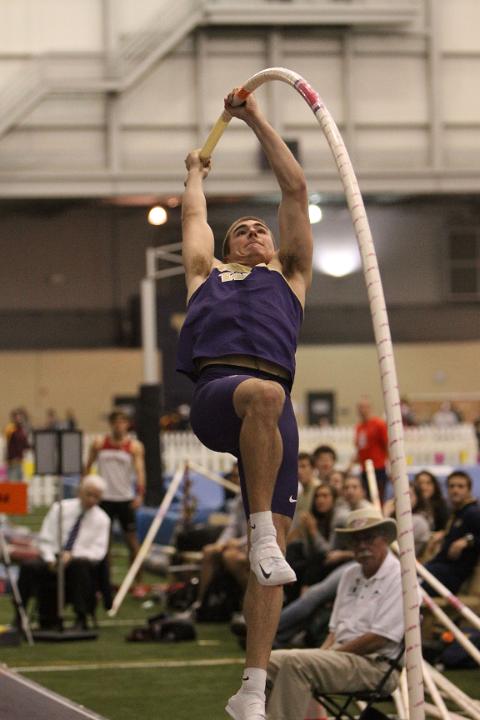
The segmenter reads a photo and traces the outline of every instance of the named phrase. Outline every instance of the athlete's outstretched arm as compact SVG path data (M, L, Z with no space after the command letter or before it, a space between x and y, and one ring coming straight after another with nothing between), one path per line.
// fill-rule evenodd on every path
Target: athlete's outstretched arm
M279 184L282 195L279 211L280 242L279 259L288 273L301 273L307 286L311 283L313 243L308 213L308 194L304 172L280 136L268 122L260 110L252 94L242 106L236 107L231 105L235 90L225 100L225 108L228 113L245 121L255 133L262 147Z
M202 163L199 157L199 151L195 150L189 153L185 161L187 173L182 203L182 254L188 292L189 297L210 273L214 260L214 239L212 231L207 221L207 210L206 201L203 189L203 180L208 174L211 165Z

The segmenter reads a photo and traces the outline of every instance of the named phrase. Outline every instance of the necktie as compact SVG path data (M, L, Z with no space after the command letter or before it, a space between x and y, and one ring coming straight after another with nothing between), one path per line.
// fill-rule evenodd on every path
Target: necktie
M65 551L71 551L77 538L82 520L84 516L83 511L77 518L74 524L70 530L69 534L65 543L64 548Z

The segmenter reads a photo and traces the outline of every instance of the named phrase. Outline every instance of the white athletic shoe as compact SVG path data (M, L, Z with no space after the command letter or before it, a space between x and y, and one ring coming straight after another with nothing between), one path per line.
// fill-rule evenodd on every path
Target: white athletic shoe
M260 584L266 586L278 586L293 583L297 580L296 575L285 559L274 537L270 535L263 538L258 539L251 547L249 555L250 567Z
M257 694L251 692L239 691L230 698L225 708L226 712L235 720L266 720L265 705L265 698L261 699Z

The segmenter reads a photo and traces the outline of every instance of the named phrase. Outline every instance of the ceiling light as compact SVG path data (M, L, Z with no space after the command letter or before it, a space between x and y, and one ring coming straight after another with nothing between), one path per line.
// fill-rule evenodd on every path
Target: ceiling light
M152 225L159 226L167 222L168 216L166 211L164 207L159 206L155 206L150 209L148 216L148 222Z
M309 220L311 224L316 224L322 220L322 209L318 205L310 203L308 207Z
M358 250L355 246L349 247L343 247L337 248L319 248L314 251L314 264L317 269L325 274L339 278L356 272L361 267L361 262Z

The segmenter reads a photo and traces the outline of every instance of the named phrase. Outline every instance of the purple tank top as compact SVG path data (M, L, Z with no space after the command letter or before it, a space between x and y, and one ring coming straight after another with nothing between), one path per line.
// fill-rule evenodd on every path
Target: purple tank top
M228 355L247 355L275 363L288 371L293 382L295 371L295 358L298 336L303 317L303 310L300 302L281 273L262 264L251 268L237 263L214 268L206 280L195 292L189 300L186 317L180 334L177 358L177 370L186 374L195 382L198 378L194 360L201 358L216 358Z

